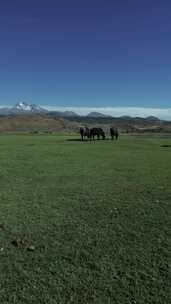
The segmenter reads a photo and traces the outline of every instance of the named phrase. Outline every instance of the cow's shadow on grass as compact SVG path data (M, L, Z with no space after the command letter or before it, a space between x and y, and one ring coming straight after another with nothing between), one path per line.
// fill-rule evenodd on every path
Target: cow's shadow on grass
M160 147L169 148L171 148L171 144L163 144L165 145L161 145Z
M106 138L105 140L99 139L101 140L96 139L94 140L90 140L86 139L83 141L82 140L81 138L70 138L68 139L65 140L71 142L84 142L82 143L86 142L84 143L89 142L94 142L95 141L100 142L104 142L110 140L110 138Z
M83 141L79 138L68 138L70 139L66 139L66 141L73 142L81 142ZM86 141L87 143L87 140Z

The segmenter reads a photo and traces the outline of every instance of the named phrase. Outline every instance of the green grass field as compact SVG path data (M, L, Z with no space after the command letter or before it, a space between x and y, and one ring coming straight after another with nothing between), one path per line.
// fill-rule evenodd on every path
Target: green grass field
M75 137L55 136L0 135L0 303L21 304L96 303L107 304L111 303L124 304L171 304L171 147L160 147L166 144L171 145L171 139L162 137L138 136L122 136L118 142L112 141L81 142L73 139ZM27 250L27 241L36 250Z

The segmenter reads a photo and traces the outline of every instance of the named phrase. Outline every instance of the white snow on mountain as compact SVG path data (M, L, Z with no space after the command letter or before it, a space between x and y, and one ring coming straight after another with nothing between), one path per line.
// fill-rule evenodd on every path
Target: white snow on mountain
M24 102L20 102L16 104L15 108L19 110L28 111L32 111L32 106Z
M21 112L19 111L24 112L31 112L35 113L36 111L36 113L40 112L44 112L48 111L44 109L39 106L35 105L36 104L31 104L24 102L20 102L16 104L12 109L14 111Z

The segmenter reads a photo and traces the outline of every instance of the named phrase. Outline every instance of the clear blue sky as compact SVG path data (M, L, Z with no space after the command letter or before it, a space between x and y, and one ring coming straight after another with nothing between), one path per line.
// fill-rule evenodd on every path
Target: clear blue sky
M0 0L0 105L10 105L22 100L44 105L87 107L121 106L126 107L132 106L141 107L170 107L171 95L171 1L161 0L114 0L65 0L61 1L55 0L31 0L27 1L13 0Z

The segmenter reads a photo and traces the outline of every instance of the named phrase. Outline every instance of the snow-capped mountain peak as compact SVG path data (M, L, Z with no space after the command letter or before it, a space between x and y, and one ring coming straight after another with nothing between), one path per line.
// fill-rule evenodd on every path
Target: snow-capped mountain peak
M16 104L15 107L17 110L30 111L32 111L32 105L28 104L24 102L20 102Z
M25 102L19 102L13 107L13 111L21 112L36 113L42 112L46 112L46 110L34 104L30 104Z

